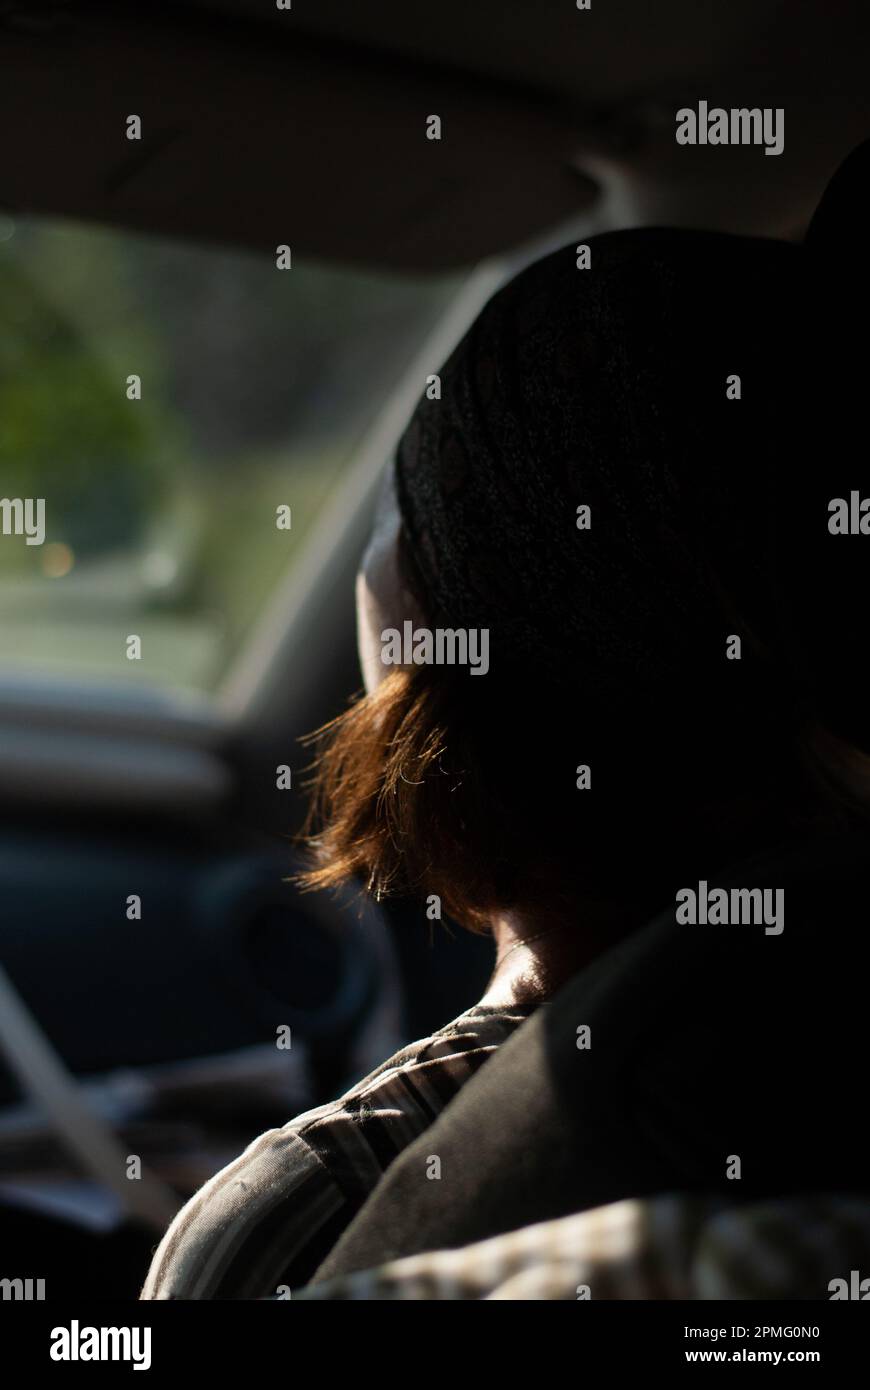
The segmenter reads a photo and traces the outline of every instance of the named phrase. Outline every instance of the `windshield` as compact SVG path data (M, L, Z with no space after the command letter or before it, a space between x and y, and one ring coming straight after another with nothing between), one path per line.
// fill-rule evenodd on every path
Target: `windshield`
M355 444L455 286L448 276L421 280L318 266L292 255L291 268L279 269L277 247L258 255L188 245L57 221L1 218L0 240L0 670L51 672L210 690L217 684L273 588L293 564L314 516L343 478ZM141 638L141 660L127 660L129 637Z

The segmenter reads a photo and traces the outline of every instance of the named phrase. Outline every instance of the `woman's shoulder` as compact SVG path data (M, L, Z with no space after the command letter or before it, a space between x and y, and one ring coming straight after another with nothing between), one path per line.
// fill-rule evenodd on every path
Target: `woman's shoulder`
M429 1126L470 1076L527 1017L527 1010L476 1005L432 1034L403 1047L337 1099L296 1116L284 1126L259 1135L236 1160L207 1183L176 1218L158 1250L142 1296L148 1298L266 1297L280 1282L297 1285L307 1279L330 1242L337 1237L395 1157Z
M416 1093L437 1090L440 1110L451 1092L456 1089L530 1016L531 1008L505 1007L476 1004L431 1034L404 1045L335 1100L296 1117L290 1124L295 1132L302 1134L328 1120L349 1115L368 1115L378 1109L392 1110L401 1096L404 1108L414 1101ZM436 1101L430 1094L423 1104L429 1109Z
M532 1007L490 1005L477 1003L434 1032L403 1047L369 1076L374 1077L391 1068L405 1064L421 1063L441 1056L445 1057L479 1049L493 1049L502 1043L533 1012Z

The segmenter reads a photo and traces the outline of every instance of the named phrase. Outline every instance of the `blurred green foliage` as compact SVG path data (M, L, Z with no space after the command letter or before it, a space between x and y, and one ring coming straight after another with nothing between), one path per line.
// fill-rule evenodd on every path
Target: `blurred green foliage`
M361 430L378 408L454 285L447 279L419 281L297 263L280 273L271 257L179 244L58 221L0 219L0 497L45 498L47 548L26 546L20 537L0 537L0 666L11 661L205 686L214 684L298 550L300 540L342 472ZM121 662L119 633L147 628L151 665ZM69 548L69 567L53 577L45 557L52 542ZM293 531L275 529L275 507L292 507ZM127 377L135 373L142 379L142 400L127 399Z
M5 497L47 498L48 540L62 540L82 556L131 545L141 538L145 516L164 502L170 484L165 447L168 422L131 408L121 382L113 379L99 359L85 351L71 327L51 308L16 267L0 259L0 487ZM0 545L0 563L7 567L36 559L25 548Z

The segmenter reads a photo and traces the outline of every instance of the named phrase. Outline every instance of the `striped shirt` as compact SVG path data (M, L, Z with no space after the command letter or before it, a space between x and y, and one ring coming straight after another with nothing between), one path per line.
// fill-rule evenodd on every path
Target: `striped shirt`
M207 1182L176 1216L156 1250L141 1299L252 1299L274 1297L279 1289L296 1289L306 1283L381 1178L393 1159L428 1127L468 1079L528 1015L529 1009L476 1006L431 1036L406 1046L336 1101L301 1114L281 1128L264 1132L234 1161Z

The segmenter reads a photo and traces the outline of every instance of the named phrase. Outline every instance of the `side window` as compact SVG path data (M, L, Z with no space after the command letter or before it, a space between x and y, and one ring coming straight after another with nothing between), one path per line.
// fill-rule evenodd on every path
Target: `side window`
M454 287L445 276L424 281L317 266L294 255L291 269L280 271L268 249L261 257L52 221L0 218L0 671L39 670L209 689L219 679L271 590L292 564L312 518L342 478L354 444ZM141 636L147 664L124 660L124 641L131 632ZM38 501L44 502L44 536L39 541L34 520ZM34 524L27 535L27 501Z

